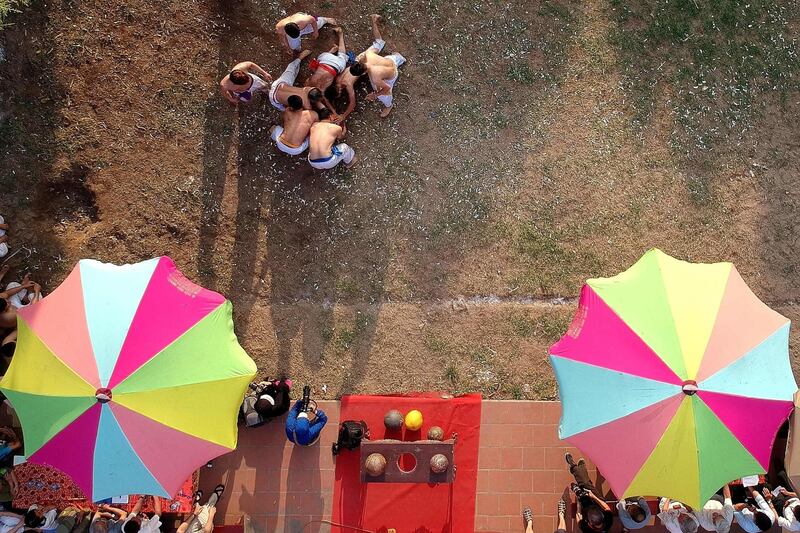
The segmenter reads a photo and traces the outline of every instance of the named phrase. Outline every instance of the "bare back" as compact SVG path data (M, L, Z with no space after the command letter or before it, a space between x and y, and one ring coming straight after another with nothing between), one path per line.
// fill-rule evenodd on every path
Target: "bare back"
M343 130L339 125L327 121L314 123L310 131L310 137L309 158L322 158L330 156L332 152L331 149L337 141Z
M334 82L335 76L323 68L317 68L309 78L305 81L305 86L310 87L315 87L323 91L324 91Z
M394 61L386 57L380 55L370 48L364 55L365 62L367 67L369 79L376 85L380 85L380 81L393 79L397 74L397 67Z
M312 16L304 13L298 12L283 19L276 24L276 29L282 32L284 27L288 24L293 23L297 25L300 30L302 30L310 24L316 18Z
M312 125L318 121L318 115L316 111L308 110L302 110L298 111L292 110L286 110L283 116L283 126L284 130L281 136L286 143L292 146L298 146L302 144L308 136Z
M309 87L301 88L290 85L286 83L280 85L275 92L275 99L284 106L288 106L288 98L293 95L296 95L301 97L303 101L303 108L306 109L314 109L313 108L308 98L308 94L314 87Z
M0 329L15 328L17 327L17 315L16 310L9 302L6 309L6 310L0 313Z
M336 81L337 85L341 87L347 87L354 88L357 81L358 81L359 77L354 75L350 73L350 69L346 68L342 73L337 76Z

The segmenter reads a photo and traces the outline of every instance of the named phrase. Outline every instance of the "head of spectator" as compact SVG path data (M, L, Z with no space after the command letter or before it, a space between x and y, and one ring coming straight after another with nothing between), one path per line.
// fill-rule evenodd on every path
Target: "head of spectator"
M678 520L682 533L696 533L698 529L698 523L692 516L687 513L681 513Z
M128 519L124 524L123 529L123 533L138 533L141 527L141 522L137 519L140 517L136 516Z
M646 517L646 514L643 508L638 503L634 502L629 502L626 506L626 510L631 517L635 522L640 523L644 521Z
M24 519L24 523L27 528L38 528L45 524L45 519L42 512L40 508L33 508L28 510L25 514Z
M601 508L596 505L592 505L586 509L586 521L589 526L593 529L598 531L602 531L604 527L604 514Z
M762 531L767 531L771 528L773 524L772 520L768 515L763 512L759 510L754 513L753 520L757 527Z

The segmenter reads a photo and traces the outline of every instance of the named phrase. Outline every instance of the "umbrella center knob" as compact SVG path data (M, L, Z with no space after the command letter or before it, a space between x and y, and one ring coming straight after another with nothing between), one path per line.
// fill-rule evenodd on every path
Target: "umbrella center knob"
M698 392L698 387L696 381L692 380L688 380L683 382L682 386L682 390L684 394L691 396Z
M111 389L105 388L100 388L96 390L95 397L99 403L105 403L109 402L112 398L112 393Z

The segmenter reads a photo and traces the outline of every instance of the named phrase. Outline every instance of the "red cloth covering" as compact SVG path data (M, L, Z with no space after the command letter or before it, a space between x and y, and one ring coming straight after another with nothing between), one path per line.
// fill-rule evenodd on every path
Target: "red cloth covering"
M26 508L33 504L55 506L60 510L72 505L96 508L96 506L87 501L81 489L73 482L71 478L60 471L44 465L31 463L23 463L13 468L18 481L18 489L13 502L14 507L19 509ZM171 499L162 499L162 513L187 513L192 511L193 505L193 496L198 483L198 476L196 471L182 486L178 493ZM111 504L126 511L131 511L138 498L131 495L128 504ZM143 508L144 512L153 513L152 499L148 499Z
M473 533L474 527L481 407L481 395L472 394L444 400L439 393L416 393L408 396L346 396L342 398L340 420L364 420L370 429L371 439L398 438L407 441L426 439L428 429L433 426L441 426L447 439L454 433L458 434L455 449L456 478L454 484L362 484L360 480L360 451L343 450L336 458L336 466L332 518L334 522L381 532L393 527L399 532ZM422 412L424 423L421 431L411 432L404 427L402 437L396 432L387 432L383 422L385 414L393 408L404 414L416 408Z

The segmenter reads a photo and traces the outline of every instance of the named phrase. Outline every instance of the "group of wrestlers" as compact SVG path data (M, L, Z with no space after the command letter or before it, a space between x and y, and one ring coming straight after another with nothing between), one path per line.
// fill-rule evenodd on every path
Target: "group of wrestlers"
M369 48L358 56L346 51L343 30L334 18L297 13L277 22L276 32L283 46L295 57L277 79L253 62L240 62L220 81L220 90L224 97L234 105L250 102L257 92L268 92L270 103L282 113L282 124L273 126L269 133L281 151L290 155L300 155L308 148L308 162L315 169L330 169L342 162L349 168L357 161L355 151L342 141L347 133L345 121L356 105L355 85L362 76L368 76L373 90L367 96L367 100L378 100L384 107L380 114L384 118L388 116L393 106L392 90L399 74L398 67L406 61L398 52L385 56L380 55L385 45L379 30L380 16L376 14L370 15L374 40ZM301 48L301 38L307 34L316 40L322 27L331 27L338 37L338 44L311 61L309 66L312 73L303 87L294 86L302 61L312 53Z

